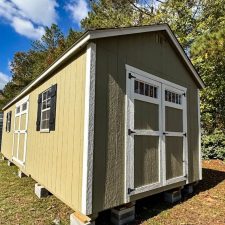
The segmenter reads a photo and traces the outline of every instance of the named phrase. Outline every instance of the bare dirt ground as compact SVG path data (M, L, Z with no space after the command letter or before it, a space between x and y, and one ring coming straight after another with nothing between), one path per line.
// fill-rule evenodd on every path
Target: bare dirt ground
M181 202L174 204L170 204L163 202L162 194L154 196L138 201L136 205L136 221L131 225L206 225L225 225L225 163L218 160L212 160L208 161L203 161L203 180L195 188L194 194L184 197ZM16 176L17 172L16 166L8 167L6 161L0 161L0 225L43 225L54 224L53 221L57 218L61 225L69 224L69 216L73 211L53 196L50 196L45 199L38 199L34 194L34 186L35 182L30 178L25 178L21 179ZM101 224L108 225L109 212L103 212L100 216L96 224Z

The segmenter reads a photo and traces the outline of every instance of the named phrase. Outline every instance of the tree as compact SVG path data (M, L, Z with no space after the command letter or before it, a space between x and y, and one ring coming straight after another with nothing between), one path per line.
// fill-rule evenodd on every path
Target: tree
M33 42L31 49L26 52L19 52L15 53L14 57L11 63L12 80L7 84L3 90L3 99L0 100L0 104L1 108L9 101L15 96L26 86L33 80L38 76L47 68L68 48L76 41L81 34L81 32L77 32L70 29L67 37L65 37L57 25L53 24L50 28L46 27L45 29L45 33L40 40Z

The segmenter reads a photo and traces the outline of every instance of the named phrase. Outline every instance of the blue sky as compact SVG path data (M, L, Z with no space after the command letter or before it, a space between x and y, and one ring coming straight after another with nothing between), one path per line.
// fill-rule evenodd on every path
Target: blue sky
M10 79L10 63L15 52L20 51L25 51L29 49L32 41L39 39L43 35L45 26L49 26L53 23L57 23L65 35L70 27L77 30L80 30L80 20L86 16L88 12L88 5L86 0L0 0L0 88L1 90Z

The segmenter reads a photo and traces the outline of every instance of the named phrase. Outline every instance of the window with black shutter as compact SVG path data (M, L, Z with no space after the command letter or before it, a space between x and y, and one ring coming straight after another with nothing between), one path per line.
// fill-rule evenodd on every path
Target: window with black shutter
M10 132L11 130L11 123L12 111L9 111L6 115L6 132Z
M57 84L55 84L45 91L38 95L38 106L37 115L36 130L39 131L54 131L55 129L55 124L56 108L56 104L57 88Z

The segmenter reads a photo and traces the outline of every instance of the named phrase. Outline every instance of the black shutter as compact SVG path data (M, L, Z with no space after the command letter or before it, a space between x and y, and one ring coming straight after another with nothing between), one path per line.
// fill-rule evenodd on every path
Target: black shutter
M9 113L7 113L6 116L6 127L5 128L7 133L8 129L8 119Z
M8 130L10 133L11 129L11 123L12 111L10 111L9 114L9 121Z
M36 127L36 131L40 131L40 125L41 115L41 111L42 97L42 93L38 95L38 103L37 116Z
M56 84L52 86L51 89L51 96L50 111L49 127L50 132L51 131L54 131L55 129L55 124L56 112L56 108L57 92L57 84Z

